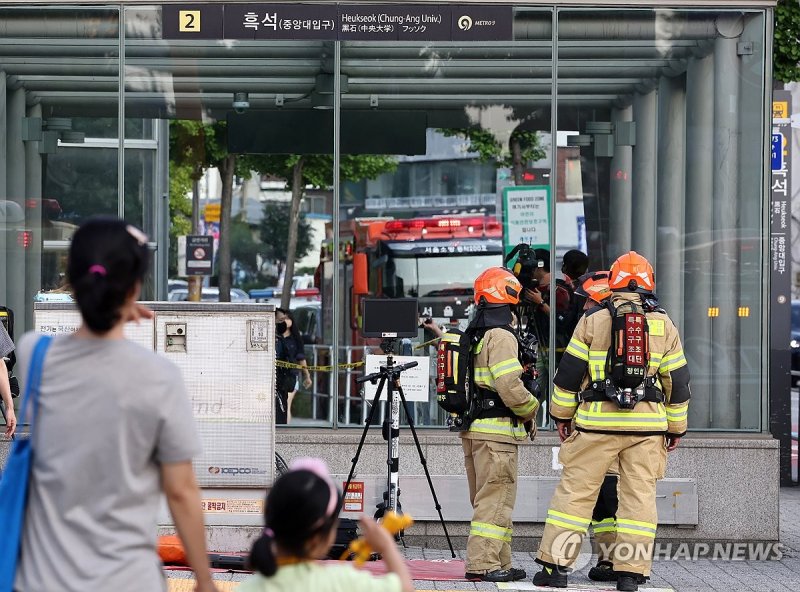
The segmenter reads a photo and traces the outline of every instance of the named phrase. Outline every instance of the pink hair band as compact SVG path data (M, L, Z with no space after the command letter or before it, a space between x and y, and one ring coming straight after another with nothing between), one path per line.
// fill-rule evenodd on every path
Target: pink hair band
M102 265L98 264L95 264L89 267L88 272L102 276L106 276L107 272L106 268Z

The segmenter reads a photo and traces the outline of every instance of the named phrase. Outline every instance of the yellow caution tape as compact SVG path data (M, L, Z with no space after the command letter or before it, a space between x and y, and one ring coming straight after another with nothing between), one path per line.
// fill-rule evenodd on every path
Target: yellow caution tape
M415 346L414 345L414 349L422 349L430 345L432 345L436 343L441 340L441 337L437 337L435 338Z
M333 371L335 367L331 365L326 365L306 366L299 364L292 363L280 360L276 360L276 367L295 369L305 369L311 372L328 372ZM359 367L365 364L364 360L357 362L338 364L338 369L351 369Z

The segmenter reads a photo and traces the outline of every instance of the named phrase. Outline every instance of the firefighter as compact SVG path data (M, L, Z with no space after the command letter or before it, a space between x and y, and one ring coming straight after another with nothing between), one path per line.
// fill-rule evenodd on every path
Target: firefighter
M512 327L513 319L512 309L519 301L522 285L512 273L502 267L488 268L474 282L474 296L477 309L469 330L475 330L477 342L472 349L473 380L475 387L475 402L468 429L461 433L473 516L467 545L466 578L494 582L516 581L526 577L525 571L511 567L512 513L516 499L518 446L534 434L533 421L540 403L523 384L523 369L518 358L518 340Z
M675 449L686 430L690 394L688 369L677 330L665 312L642 307L643 299L652 297L655 283L652 267L644 257L632 251L616 259L609 272L610 306L598 307L581 318L555 376L550 410L563 440L559 456L563 469L561 480L552 498L541 543L535 560L544 567L532 580L537 586L567 587L567 572L579 553L581 540L591 522L593 509L606 474L615 461L619 463L618 507L616 515L616 541L612 558L619 591L636 591L650 570L657 523L655 490L657 479L663 476L667 452ZM629 359L630 364L643 361L646 369L641 398L638 388L632 400L630 391L620 389L613 359L611 327L618 319L612 312L631 307L631 302L641 307L648 344L643 357Z
M593 551L598 559L597 564L589 570L588 577L595 581L616 581L617 577L613 569L612 552L616 537L616 515L618 504L617 490L618 480L618 465L614 463L605 477L592 513L591 527L593 534ZM612 294L608 284L609 271L598 271L584 274L575 281L575 295L585 299L583 306L583 314L587 313L594 308L602 305Z

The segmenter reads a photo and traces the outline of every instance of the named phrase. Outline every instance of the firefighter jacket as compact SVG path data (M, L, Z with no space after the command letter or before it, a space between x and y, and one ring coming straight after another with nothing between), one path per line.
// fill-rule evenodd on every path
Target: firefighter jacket
M648 322L650 355L648 375L655 378L655 385L664 395L665 403L640 401L630 410L620 409L615 401L581 401L580 393L585 392L591 382L605 379L608 351L611 344L611 313L606 307L595 307L580 319L553 379L554 386L550 403L550 415L557 420L574 420L576 430L605 433L668 434L681 437L686 431L690 393L688 368L677 329L667 315L661 312L647 312L646 317ZM639 294L616 294L612 297L615 304L623 300L639 300Z
M472 421L468 431L460 433L463 438L486 440L498 442L518 443L529 436L523 423L534 418L538 410L539 402L526 388L521 379L523 369L518 359L518 344L516 336L509 330L495 327L487 330L483 337L474 348L473 369L473 377L476 388L496 393L504 403L516 417L478 417Z

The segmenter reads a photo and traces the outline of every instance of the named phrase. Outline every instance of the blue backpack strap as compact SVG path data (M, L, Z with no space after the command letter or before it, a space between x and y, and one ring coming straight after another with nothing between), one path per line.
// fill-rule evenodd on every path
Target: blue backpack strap
M31 434L33 429L38 410L38 398L43 368L43 363L47 350L52 343L53 337L49 335L41 335L37 341L34 347L28 372L25 393L20 409L19 425L23 424L26 418L29 406L32 405Z

